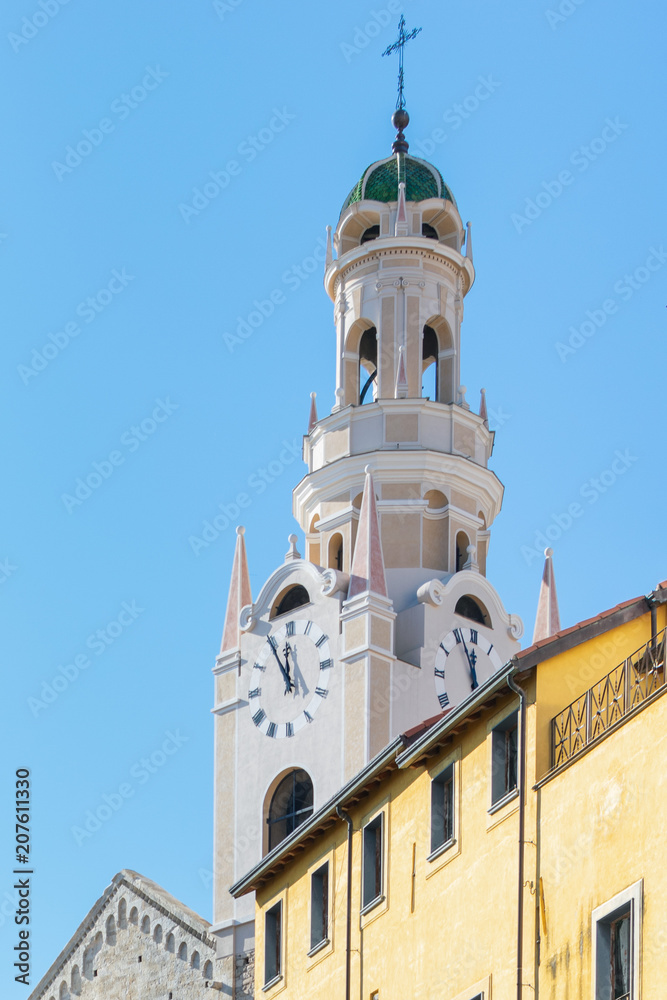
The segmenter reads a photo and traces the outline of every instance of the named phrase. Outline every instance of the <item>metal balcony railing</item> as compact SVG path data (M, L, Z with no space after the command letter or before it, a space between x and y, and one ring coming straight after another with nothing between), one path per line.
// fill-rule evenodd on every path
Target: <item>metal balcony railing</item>
M630 714L638 710L658 691L665 686L665 658L667 651L666 630L662 630L655 638L635 652L560 713L552 719L552 769L560 767L585 748L599 739L609 730Z

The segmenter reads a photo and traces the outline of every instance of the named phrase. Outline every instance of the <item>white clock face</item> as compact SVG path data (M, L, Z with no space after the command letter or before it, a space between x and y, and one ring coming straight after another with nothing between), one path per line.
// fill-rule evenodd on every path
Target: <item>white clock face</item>
M447 633L439 644L435 657L434 676L436 694L441 708L448 708L450 704L458 704L503 665L502 660L492 643L479 629L460 626Z
M293 737L298 731L313 723L316 711L329 694L329 681L333 665L327 636L318 625L306 619L293 619L284 623L270 635L261 649L251 674L248 697L252 721L259 730L269 737L277 739Z

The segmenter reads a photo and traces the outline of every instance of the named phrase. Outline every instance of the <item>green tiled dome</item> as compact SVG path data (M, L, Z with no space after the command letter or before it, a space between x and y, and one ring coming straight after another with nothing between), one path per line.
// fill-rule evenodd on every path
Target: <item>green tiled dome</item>
M384 202L396 201L398 194L397 156L393 156L371 164L351 191L343 206L343 211L350 205L361 200L372 200ZM406 184L406 201L420 201L430 198L443 198L455 204L454 199L438 170L426 161L407 155L401 155L400 177Z

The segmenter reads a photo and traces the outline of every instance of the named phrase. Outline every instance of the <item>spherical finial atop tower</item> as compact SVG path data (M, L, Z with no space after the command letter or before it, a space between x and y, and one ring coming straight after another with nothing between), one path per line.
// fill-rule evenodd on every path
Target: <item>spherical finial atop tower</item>
M405 108L398 108L392 115L392 123L397 131L395 140L392 145L392 151L395 153L408 153L409 145L404 135L404 131L407 127L410 120L408 112Z

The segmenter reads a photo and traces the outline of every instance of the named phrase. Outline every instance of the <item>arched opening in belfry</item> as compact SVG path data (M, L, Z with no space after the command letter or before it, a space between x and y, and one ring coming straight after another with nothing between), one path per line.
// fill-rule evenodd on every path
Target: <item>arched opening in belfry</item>
M336 533L331 538L329 542L328 555L328 567L337 570L342 571L343 567L343 538L340 533Z
M431 326L427 325L423 328L422 343L422 397L435 401L438 401L438 361L439 347L437 334Z
M466 533L462 531L459 531L456 536L456 572L462 570L467 560L468 556L467 550L470 543L469 539Z
M313 783L307 772L302 769L293 769L280 778L269 792L270 798L266 818L268 830L267 850L270 851L281 842L308 818L313 814Z
M270 619L273 619L310 603L310 595L304 586L297 584L288 586L285 590L279 593L270 612Z
M477 598L470 595L463 595L457 602L455 609L455 613L485 626L492 627L491 618L484 604Z
M361 237L360 241L360 245L364 244L379 237L380 233L380 228L379 224L371 226L364 231Z
M450 403L455 401L457 388L456 355L454 340L450 326L443 316L436 315L428 319L423 329L422 365L424 374L429 369L430 386L434 394L424 390L423 394L442 403ZM430 372L431 367L435 368L435 373Z
M436 229L428 223L424 222L422 224L422 236L426 238L437 240L439 239L438 233Z
M359 406L367 402L374 402L377 394L377 360L378 356L377 345L377 332L375 327L371 327L362 334L359 347Z

